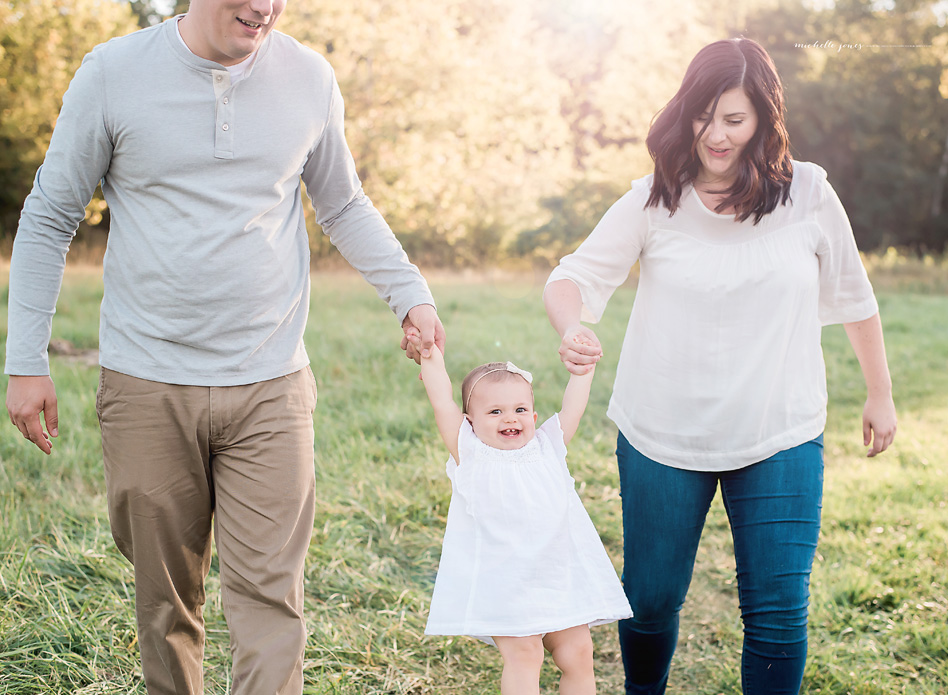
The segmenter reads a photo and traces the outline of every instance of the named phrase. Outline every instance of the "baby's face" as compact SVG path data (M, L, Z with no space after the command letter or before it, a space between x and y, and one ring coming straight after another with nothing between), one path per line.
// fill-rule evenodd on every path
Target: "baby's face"
M471 392L467 416L471 421L474 432L481 441L494 448L506 450L519 449L534 438L537 415L533 408L533 394L530 385L520 376L499 381L482 380Z

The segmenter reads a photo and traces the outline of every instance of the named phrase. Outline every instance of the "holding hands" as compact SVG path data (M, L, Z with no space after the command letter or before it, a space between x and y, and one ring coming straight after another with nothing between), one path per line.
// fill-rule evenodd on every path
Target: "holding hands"
M577 325L568 329L564 332L558 352L562 361L570 373L576 375L584 375L595 369L596 363L602 358L602 350L600 342L594 332L589 328L583 325Z
M432 347L435 344L443 354L445 346L446 333L433 305L427 304L420 304L411 308L402 323L402 327L405 334L401 341L401 349L405 351L407 357L420 365L422 357L428 358ZM409 340L409 332L413 332L414 340Z
M558 280L547 285L543 295L545 307L552 326L561 337L561 344L558 352L562 361L569 372L574 375L580 376L591 372L603 354L601 344L593 331L580 323L582 301L579 289L571 280Z

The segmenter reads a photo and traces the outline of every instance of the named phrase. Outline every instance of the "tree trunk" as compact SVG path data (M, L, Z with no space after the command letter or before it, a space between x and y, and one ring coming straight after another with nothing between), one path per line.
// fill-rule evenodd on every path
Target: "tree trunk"
M942 213L942 205L943 195L946 185L946 179L948 179L948 136L946 136L945 147L944 147L942 160L937 174L935 180L934 192L931 212L932 218L936 218Z

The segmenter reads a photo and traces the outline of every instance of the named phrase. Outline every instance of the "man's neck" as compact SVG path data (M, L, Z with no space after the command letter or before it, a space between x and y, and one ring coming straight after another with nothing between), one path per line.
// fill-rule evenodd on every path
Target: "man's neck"
M214 51L204 47L198 28L202 20L194 16L192 11L190 11L177 19L176 25L178 36L191 53L200 58L218 63L228 68L240 65L252 59L256 51L238 59L228 56L223 56L223 61L220 55L213 55Z
M191 54L206 60L213 60L196 52L191 46L197 42L193 40L189 45L186 35L191 24L184 21L190 16L186 14L176 20L176 32L180 41ZM238 75L242 76L245 69L253 60L256 54L256 50L244 58L236 63L230 64L220 63L232 73L232 76Z

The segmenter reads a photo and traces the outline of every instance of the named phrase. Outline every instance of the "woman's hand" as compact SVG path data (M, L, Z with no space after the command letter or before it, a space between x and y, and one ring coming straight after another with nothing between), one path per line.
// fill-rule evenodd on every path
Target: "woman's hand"
M892 395L892 383L887 364L880 316L877 314L865 320L843 324L861 367L866 383L868 396L863 413L863 428L864 446L871 446L867 456L872 457L886 450L892 443L896 430L896 413Z
M884 451L892 444L897 428L897 420L895 407L891 395L885 396L880 395L876 396L870 395L867 399L863 413L863 426L864 446L870 446L867 457L873 457Z
M578 325L569 328L564 332L558 352L562 361L570 373L577 375L585 375L594 369L597 362L601 359L602 353L601 345L595 333L587 327L582 325Z

